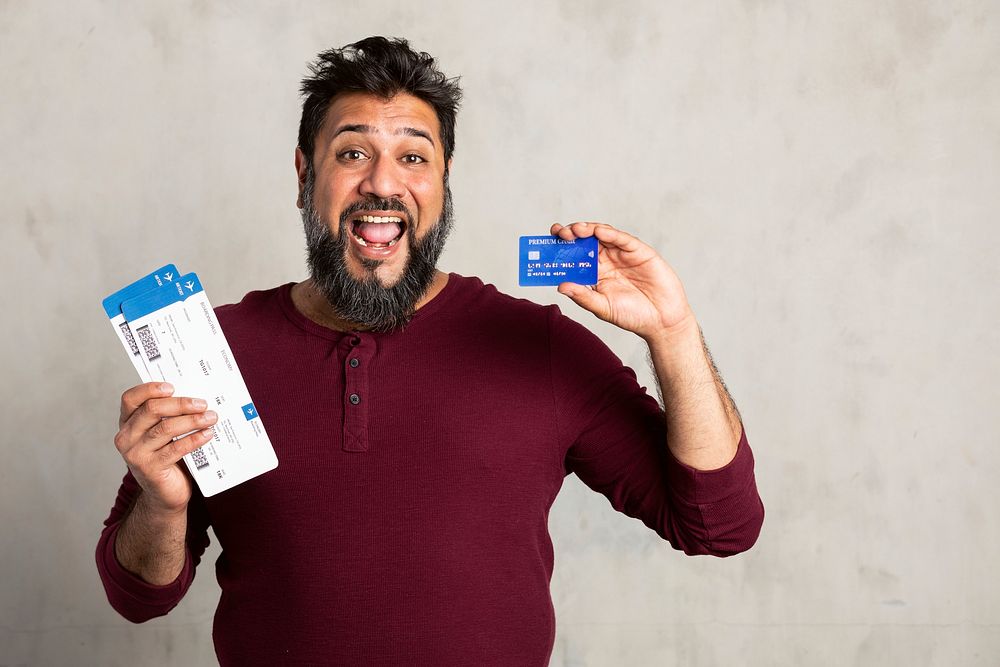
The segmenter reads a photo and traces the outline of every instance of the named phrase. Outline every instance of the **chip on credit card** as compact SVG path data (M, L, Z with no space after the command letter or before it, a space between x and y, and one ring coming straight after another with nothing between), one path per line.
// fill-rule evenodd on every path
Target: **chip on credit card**
M595 285L598 279L598 240L594 237L566 240L556 236L521 236L519 241L519 286L556 286L564 282L571 282L583 285Z

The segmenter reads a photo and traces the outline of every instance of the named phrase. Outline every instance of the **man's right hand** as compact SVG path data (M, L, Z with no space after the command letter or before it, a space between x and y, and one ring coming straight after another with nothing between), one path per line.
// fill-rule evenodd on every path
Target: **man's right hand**
M217 420L217 414L207 410L207 403L201 399L173 396L173 387L167 383L145 383L129 389L122 394L119 430L113 441L143 491L148 509L169 514L184 512L192 494L191 480L178 463L184 455L209 442L213 436L212 426ZM184 438L173 439L189 432Z

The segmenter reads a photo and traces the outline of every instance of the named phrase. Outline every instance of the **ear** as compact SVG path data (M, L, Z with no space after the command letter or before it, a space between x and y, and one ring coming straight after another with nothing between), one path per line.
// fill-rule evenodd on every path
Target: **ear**
M451 173L453 162L453 157L449 157L446 167L446 173L450 175Z
M295 152L294 162L298 180L298 192L296 206L301 209L304 207L303 196L306 182L307 168L307 161L301 149L297 145Z

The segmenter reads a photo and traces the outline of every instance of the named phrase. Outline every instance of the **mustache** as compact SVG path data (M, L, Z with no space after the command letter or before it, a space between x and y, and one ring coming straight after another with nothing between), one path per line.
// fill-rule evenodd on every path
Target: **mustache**
M340 224L344 226L349 218L359 212L366 211L391 211L403 213L408 228L412 227L412 221L413 217L410 211L399 199L395 198L390 199L375 197L369 197L353 203L346 207L340 215Z

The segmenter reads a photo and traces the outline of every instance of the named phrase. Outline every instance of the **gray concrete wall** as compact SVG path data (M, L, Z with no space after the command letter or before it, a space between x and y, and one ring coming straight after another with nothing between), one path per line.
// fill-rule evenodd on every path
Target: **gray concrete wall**
M821 1L665 2L535 1L518 6L454 2L0 2L0 260L5 278L0 499L0 665L211 665L211 618L218 595L209 554L187 598L166 618L133 627L107 607L91 554L124 467L112 445L119 395L134 377L98 307L104 294L167 259L199 271L215 304L305 275L292 160L298 116L297 82L316 51L375 33L407 36L465 82L453 182L459 223L442 266L481 277L518 296L554 303L593 328L650 382L639 339L602 325L554 292L516 288L514 238L545 231L552 221L599 219L627 228L657 247L677 269L745 420L768 516L755 550L728 560L684 558L571 477L552 512L558 632L552 665L995 665L1000 663L1000 505L997 415L1000 163L1000 8L997 2Z

